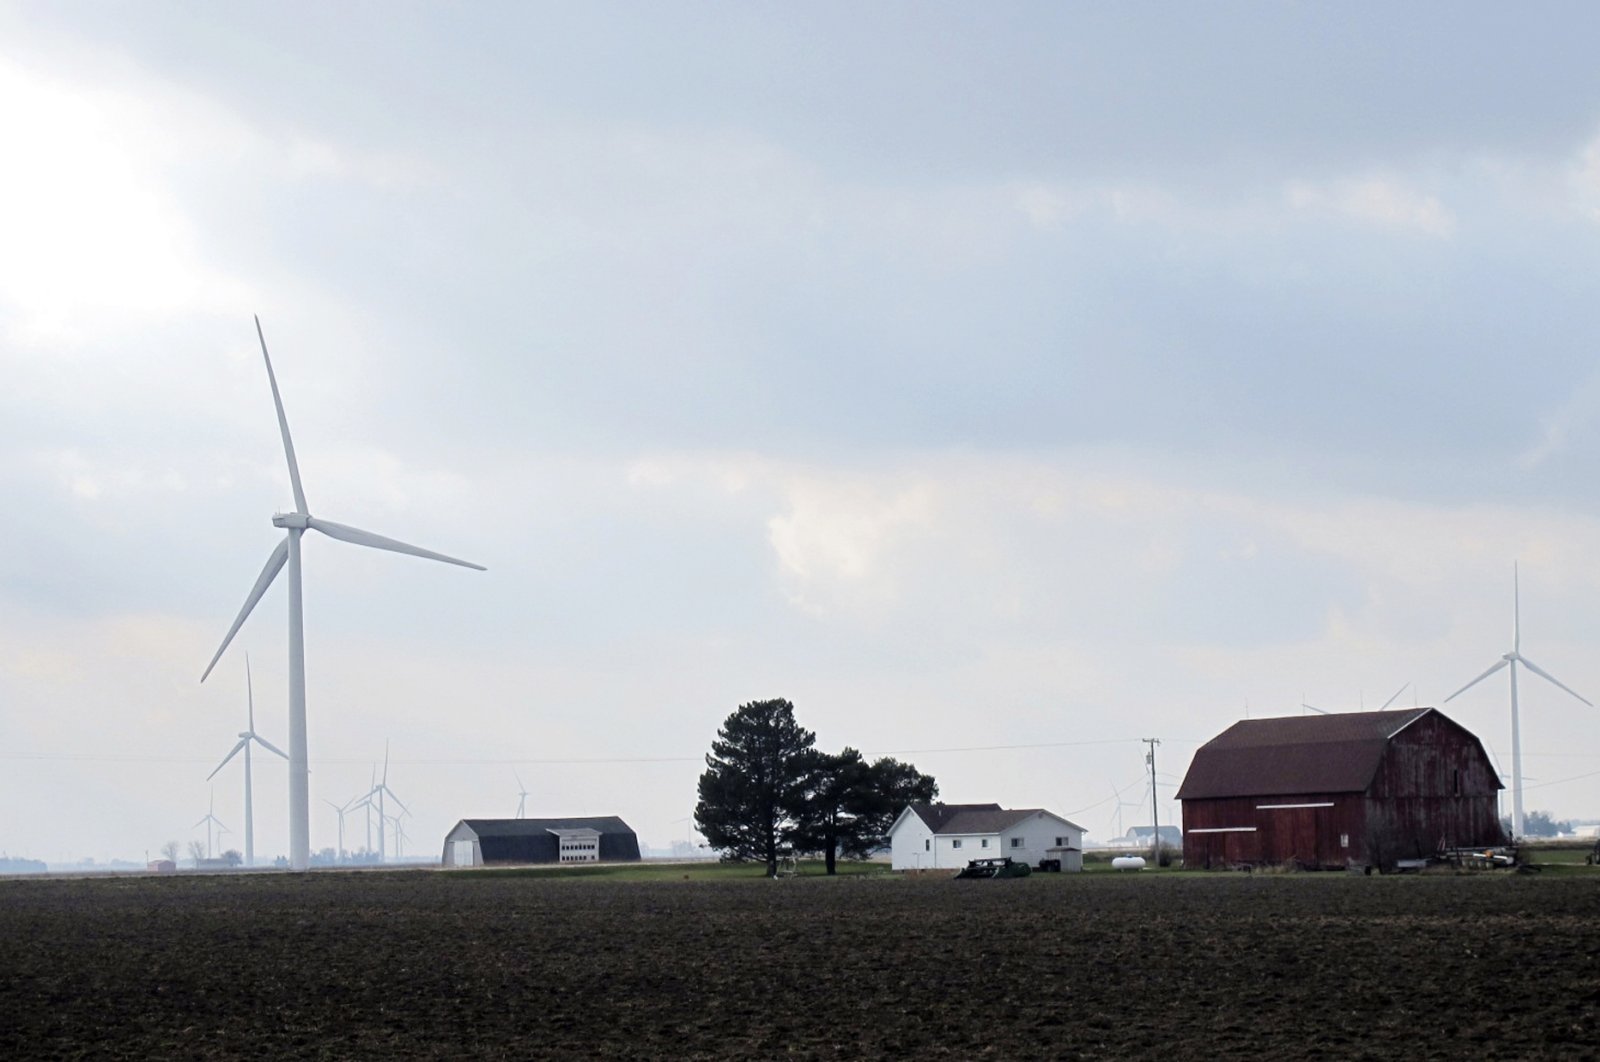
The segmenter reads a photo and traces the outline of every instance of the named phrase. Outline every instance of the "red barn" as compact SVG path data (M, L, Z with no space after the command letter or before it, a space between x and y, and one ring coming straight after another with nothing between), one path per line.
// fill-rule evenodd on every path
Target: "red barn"
M1404 710L1258 719L1238 722L1198 750L1177 795L1182 802L1185 865L1197 869L1243 864L1293 864L1317 868L1391 865L1395 860L1427 856L1441 847L1484 846L1505 843L1498 813L1498 793L1503 786L1477 737L1431 707Z

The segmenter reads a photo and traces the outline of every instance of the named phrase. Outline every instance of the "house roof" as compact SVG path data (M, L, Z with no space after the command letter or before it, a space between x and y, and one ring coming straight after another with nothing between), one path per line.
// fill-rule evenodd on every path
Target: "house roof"
M615 816L575 818L465 819L461 821L479 837L509 837L583 830L592 830L602 834L633 834L632 830L620 817Z
M1240 720L1197 751L1176 797L1182 799L1364 791L1371 783L1390 739L1435 708L1416 708L1401 710Z
M910 809L926 824L931 832L937 835L953 835L994 834L999 833L1030 816L1042 813L1058 819L1077 829L1081 828L1043 809L1003 809L997 804L961 804L919 803L910 805Z
M997 812L1002 810L997 803L977 804L948 804L936 803L914 803L909 806L911 811L917 815L932 832L939 833L944 825L957 814L968 812Z

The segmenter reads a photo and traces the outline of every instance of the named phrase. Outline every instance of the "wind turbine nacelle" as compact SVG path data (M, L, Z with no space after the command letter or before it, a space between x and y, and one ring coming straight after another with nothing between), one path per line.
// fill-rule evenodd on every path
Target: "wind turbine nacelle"
M275 513L272 519L273 525L280 528L306 529L309 525L309 514L301 513Z

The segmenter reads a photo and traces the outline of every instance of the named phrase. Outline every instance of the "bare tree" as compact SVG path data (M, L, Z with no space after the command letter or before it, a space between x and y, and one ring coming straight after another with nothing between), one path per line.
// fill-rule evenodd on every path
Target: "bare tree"
M188 847L188 853L195 867L199 867L202 862L206 859L206 850L205 846L202 842L195 840L190 840Z
M160 854L166 859L176 864L178 861L180 853L180 844L175 840L169 840L160 848Z

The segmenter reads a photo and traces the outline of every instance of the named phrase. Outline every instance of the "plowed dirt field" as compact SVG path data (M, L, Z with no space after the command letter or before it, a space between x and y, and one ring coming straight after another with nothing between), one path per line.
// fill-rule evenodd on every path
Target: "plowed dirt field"
M1369 878L1328 875L1185 876L1043 875L1006 882L882 876L709 882L573 880L422 871L0 881L0 1058L794 1057L1105 1057L1111 1054L1279 1058L1595 1057L1600 1041L1600 878L1583 875Z

